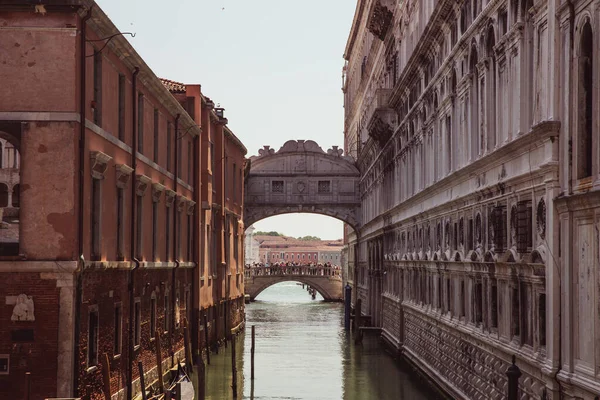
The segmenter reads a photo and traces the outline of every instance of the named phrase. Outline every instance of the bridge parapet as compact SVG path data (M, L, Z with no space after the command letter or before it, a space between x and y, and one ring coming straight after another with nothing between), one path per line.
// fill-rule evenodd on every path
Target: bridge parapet
M306 265L294 266L285 266L270 266L246 268L245 273L245 277L266 276L316 276L337 278L341 279L341 268Z
M275 266L253 267L245 269L245 286L246 293L252 301L265 289L275 284L288 281L297 281L309 285L322 295L325 301L342 301L343 295L341 269L332 267L305 265L295 266Z

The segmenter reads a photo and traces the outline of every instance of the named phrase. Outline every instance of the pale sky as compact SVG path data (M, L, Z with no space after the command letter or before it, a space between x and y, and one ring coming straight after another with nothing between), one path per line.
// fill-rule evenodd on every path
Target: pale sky
M136 33L136 38L128 38L138 52L158 76L180 82L201 84L203 93L225 108L230 127L248 149L248 156L256 155L259 148L267 144L276 149L289 139L316 140L325 151L333 145L343 146L343 98L341 90L341 73L344 62L343 55L356 4L354 0L96 0L122 32L130 31ZM314 235L330 239L342 237L342 223L329 217L292 214L263 220L254 226L260 230L276 230L292 236Z

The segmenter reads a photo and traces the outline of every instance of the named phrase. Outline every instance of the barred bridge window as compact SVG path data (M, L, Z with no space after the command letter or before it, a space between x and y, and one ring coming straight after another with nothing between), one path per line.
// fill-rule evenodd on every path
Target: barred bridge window
M275 193L284 193L284 181L272 181L272 192Z

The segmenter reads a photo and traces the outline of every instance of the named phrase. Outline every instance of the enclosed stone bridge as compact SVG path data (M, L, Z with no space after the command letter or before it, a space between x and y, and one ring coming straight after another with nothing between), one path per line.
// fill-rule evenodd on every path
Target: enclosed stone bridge
M332 267L303 265L301 266L282 266L256 267L246 268L245 273L245 291L252 302L262 291L275 284L288 281L293 281L302 283L308 285L316 290L323 297L325 301L341 301L343 297L341 269Z
M287 213L311 213L331 216L346 223L356 230L360 222L360 204L359 187L360 173L352 157L343 155L343 151L336 146L325 152L315 141L293 140L287 142L277 151L267 146L260 150L259 155L249 158L249 167L245 181L245 198L244 223L247 227L264 218Z

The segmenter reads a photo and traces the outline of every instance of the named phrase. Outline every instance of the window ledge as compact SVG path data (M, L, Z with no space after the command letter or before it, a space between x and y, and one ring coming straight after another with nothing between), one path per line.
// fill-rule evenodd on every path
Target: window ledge
M134 348L134 352L140 351L139 350L141 347L141 345L137 344L139 345L135 345Z
M151 337L150 340L151 344L152 343L157 339L155 337Z
M119 360L121 358L121 354L118 354L113 356L113 360Z

